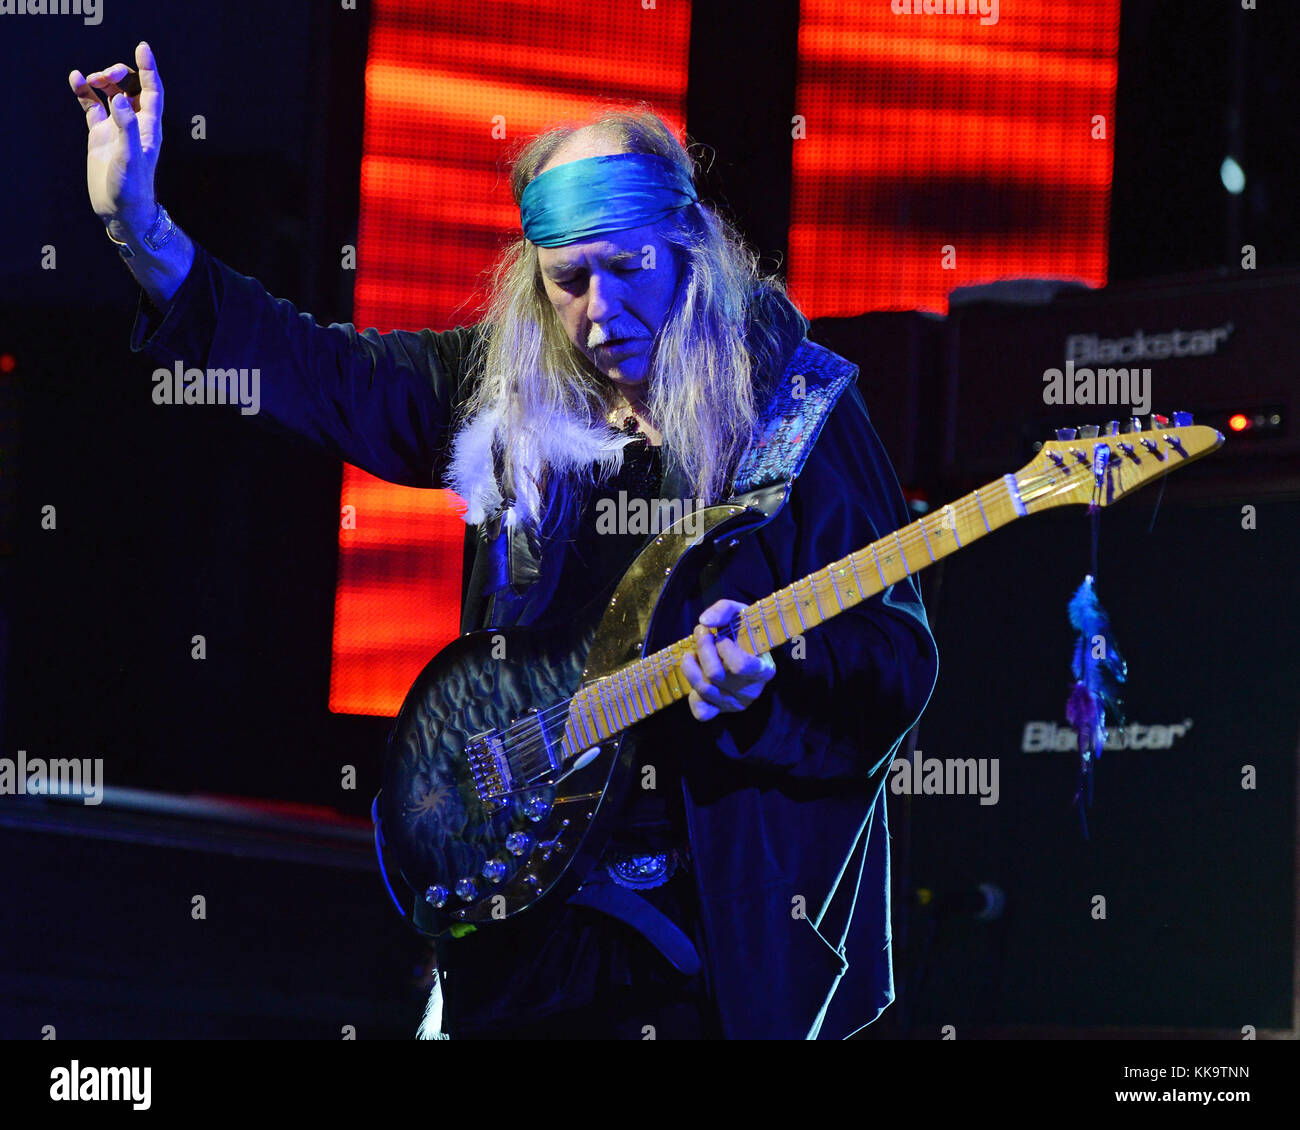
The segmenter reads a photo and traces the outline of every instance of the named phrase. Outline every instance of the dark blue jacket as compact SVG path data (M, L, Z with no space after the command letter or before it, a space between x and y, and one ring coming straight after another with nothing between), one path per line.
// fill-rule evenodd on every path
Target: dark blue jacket
M916 585L910 578L806 634L800 658L784 647L776 656L777 675L749 709L699 724L679 705L674 721L689 749L682 784L712 985L725 1033L732 1038L842 1038L874 1020L893 998L889 913L889 849L882 787L897 745L922 712L935 682L938 658ZM161 319L143 298L130 343L164 365L260 369L261 417L385 480L418 487L441 487L456 410L472 387L471 347L483 329L381 333L338 324L323 326L197 248L194 268ZM666 639L688 635L701 610L722 597L750 602L877 539L908 520L895 475L856 388L849 388L833 411L784 508L768 526L741 539L722 569L662 626ZM484 627L483 578L501 575L502 541L470 532L478 558L463 627ZM783 300L761 306L791 329L791 350L807 323ZM538 564L543 575L557 567L558 551L542 546Z

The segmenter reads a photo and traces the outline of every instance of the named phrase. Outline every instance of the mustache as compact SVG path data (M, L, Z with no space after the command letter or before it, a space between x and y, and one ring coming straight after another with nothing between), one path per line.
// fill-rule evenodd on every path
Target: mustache
M630 340L651 340L647 334L630 329L623 331L594 325L587 336L587 347L591 349L613 342L618 342Z

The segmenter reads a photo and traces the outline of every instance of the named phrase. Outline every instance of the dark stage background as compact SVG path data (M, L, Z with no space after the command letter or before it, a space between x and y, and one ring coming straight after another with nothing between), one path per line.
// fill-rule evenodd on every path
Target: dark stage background
M0 797L0 843L8 877L0 907L0 1038L165 1036L275 1037L410 1036L423 1003L424 946L397 920L371 863L367 822L389 723L380 707L330 705L340 672L340 464L231 413L159 409L141 394L153 365L127 350L136 289L85 202L85 132L65 76L126 60L141 37L154 46L168 91L158 195L196 241L324 322L393 313L339 266L339 248L360 243L370 9L292 0L193 6L109 0L99 27L71 18L3 17L0 62L16 85L0 124L0 204L7 222L0 257L0 756L103 757L113 796L100 808ZM1153 487L1103 520L1101 587L1131 665L1130 701L1138 721L1196 720L1187 743L1167 751L1121 751L1102 759L1089 842L1079 832L1070 755L1019 752L1026 721L1063 718L1071 643L1064 606L1088 565L1087 524L1080 514L1032 520L951 561L925 580L942 662L939 688L914 740L928 755L1002 758L1003 803L982 809L968 798L891 799L900 1000L871 1035L934 1038L945 1023L971 1034L1296 1031L1296 595L1297 531L1293 344L1270 336L1267 351L1219 358L1219 397L1170 403L1193 385L1157 384L1154 411L1282 404L1282 424L1261 443L1251 434L1167 487L1152 533ZM666 93L692 135L715 150L705 184L819 318L816 335L863 364L862 391L911 498L941 504L986 471L966 436L1004 424L1011 470L1030 456L1022 435L1043 411L1035 378L1014 366L1028 336L1021 307L1004 330L997 311L889 299L891 248L933 236L936 264L947 218L983 242L957 243L962 271L916 283L916 294L1032 273L1110 284L1192 275L1201 291L1241 274L1244 244L1264 271L1300 272L1300 158L1293 143L1300 9L1142 0L1122 3L1107 143L1114 170L1089 194L1064 166L1013 192L994 167L914 179L889 171L910 209L847 206L818 233L827 204L878 180L854 167L815 183L789 128L801 90L868 103L890 80L881 58L858 55L828 4L805 4L802 49L799 3L660 3L683 30L680 86ZM875 267L848 291L818 288L816 250L867 215ZM1050 255L1031 270L996 256L1052 231L1088 253L1057 270ZM1050 110L1029 85L987 109L1010 129ZM1064 58L1115 5L1074 4L1060 34ZM872 129L891 129L910 114L907 75L873 106ZM966 896L985 881L1007 895L996 922L975 921ZM981 98L979 83L961 87L932 59L929 83L954 105ZM1232 155L1246 172L1244 193L1225 192L1219 166ZM1107 893L1111 918L1092 922L1086 903ZM1246 761L1262 770L1257 793L1238 786ZM191 920L193 896L209 900L208 921ZM1257 529L1242 530L1241 506L1258 507ZM472 254L453 286L473 290ZM1017 28L1015 4L1003 0L1003 28ZM434 325L401 308L395 325ZM979 333L981 366L960 350ZM206 116L206 140L189 136L196 113ZM206 637L206 659L190 659L193 636ZM42 529L43 507L57 507L57 529ZM57 269L40 268L45 246L56 248ZM1075 424L1119 413L1084 409ZM569 93L585 98L596 67ZM511 5L484 8L510 25Z

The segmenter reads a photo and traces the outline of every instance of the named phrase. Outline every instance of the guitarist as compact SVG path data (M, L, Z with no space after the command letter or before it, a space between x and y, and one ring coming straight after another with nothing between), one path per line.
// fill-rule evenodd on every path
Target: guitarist
M645 529L599 519L642 502L717 503L732 494L732 475L809 325L724 219L695 195L690 156L660 119L644 111L608 112L584 126L548 130L520 152L510 178L524 233L503 252L484 322L445 332L360 332L351 325L320 325L197 246L155 200L153 184L161 137L163 85L150 47L138 45L135 63L68 77L87 125L90 202L143 291L130 345L165 365L261 369L261 416L381 478L412 486L452 485L465 500L473 566L468 575L463 630L565 620L620 576L645 540ZM888 909L888 841L882 787L897 744L923 711L936 678L937 654L914 581L901 582L761 660L710 633L743 606L904 524L906 517L895 475L852 384L829 413L785 506L700 571L655 622L660 643L695 632L696 654L683 660L690 701L643 722L628 734L643 768L617 834L583 889L588 901L531 909L516 921L436 945L448 1033L456 1037L844 1038L876 1018L893 998Z

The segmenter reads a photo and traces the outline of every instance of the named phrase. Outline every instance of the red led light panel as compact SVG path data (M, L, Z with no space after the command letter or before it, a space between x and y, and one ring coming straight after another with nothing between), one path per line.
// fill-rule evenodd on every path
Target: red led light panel
M1103 286L1106 276L1120 0L1008 0L984 5L938 0L802 0L799 44L789 282L793 297L810 317L921 308L944 312L953 287L1018 276L1064 276Z

